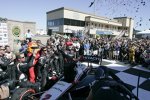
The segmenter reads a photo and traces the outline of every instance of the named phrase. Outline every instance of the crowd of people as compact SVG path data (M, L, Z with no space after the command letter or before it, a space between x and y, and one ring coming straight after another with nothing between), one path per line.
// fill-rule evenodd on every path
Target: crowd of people
M64 38L63 36L53 35L55 36L51 36L47 41L47 44L43 45L42 41L38 40L34 41L33 42L31 38L28 38L21 43L21 47L18 52L19 53L14 54L11 49L8 45L4 47L0 45L0 81L4 80L5 79L18 80L19 82L19 87L30 87L35 88L35 90L39 91L40 87L44 87L46 83L45 77L52 78L54 79L63 74L65 64L70 62L71 61L78 61L84 55L95 55L101 58L102 59L107 59L120 61L132 64L144 64L145 68L149 63L150 65L150 40L143 39L137 40L138 39L131 40L126 38L116 39L104 37L98 38L90 38L80 39L76 37L68 38Z
M101 58L112 60L117 60L124 62L132 64L130 65L140 64L144 64L146 60L147 63L148 62L150 61L147 61L150 57L149 53L150 49L150 40L140 39L141 40L136 39L132 40L125 38L118 39L108 38L101 38L97 39L93 39L88 41L87 40L83 41L84 46L85 54L89 54L91 52L92 54L102 56Z

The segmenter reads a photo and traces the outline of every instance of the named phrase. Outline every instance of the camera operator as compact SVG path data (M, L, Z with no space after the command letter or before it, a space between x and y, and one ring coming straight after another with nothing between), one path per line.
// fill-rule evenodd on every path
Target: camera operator
M4 47L0 47L0 69L4 71L7 70L7 66L11 63L11 60L7 59L5 55L5 48Z
M15 70L14 61L15 57L14 54L12 58L11 54L10 56L8 52L8 55L6 54L8 51L10 51L10 50L9 46L6 46L6 52L5 54L5 48L4 47L0 47L0 80L9 79L15 79Z

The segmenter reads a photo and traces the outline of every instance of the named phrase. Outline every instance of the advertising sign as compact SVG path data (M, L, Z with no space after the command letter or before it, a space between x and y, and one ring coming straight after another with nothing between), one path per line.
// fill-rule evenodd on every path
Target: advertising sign
M69 89L72 85L72 83L68 83L63 81L59 81L47 91L41 96L40 100L56 100Z
M7 23L5 22L0 22L0 44L1 46L8 45L8 34Z
M53 32L58 32L59 31L59 27L49 27L50 30L51 28Z
M16 27L13 27L12 32L14 36L19 37L20 35L21 30L20 29L18 26L14 26Z
M91 55L84 55L83 58L84 61L93 63L97 63L98 64L100 60L100 57L99 56Z

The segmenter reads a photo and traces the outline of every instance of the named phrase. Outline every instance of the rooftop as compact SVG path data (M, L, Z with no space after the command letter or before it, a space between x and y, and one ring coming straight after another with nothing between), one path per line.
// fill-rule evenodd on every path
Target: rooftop
M36 24L36 22L23 21L14 20L8 19L7 21L19 22L24 23L31 23Z
M69 8L68 8L63 7L59 8L46 12L47 14L50 13L55 12L61 10L67 10L81 13L86 14L89 16L102 18L105 19L110 19L110 18L99 16L89 13L87 13L80 11Z
M116 17L112 19L105 17L100 16L89 13L87 13L80 11L69 8L62 7L60 8L59 8L46 12L47 14L50 13L62 10L67 10L76 12L80 13L87 14L87 18L88 17L94 18L101 19L114 22L118 23L118 20L116 19L127 18L131 18L129 17Z

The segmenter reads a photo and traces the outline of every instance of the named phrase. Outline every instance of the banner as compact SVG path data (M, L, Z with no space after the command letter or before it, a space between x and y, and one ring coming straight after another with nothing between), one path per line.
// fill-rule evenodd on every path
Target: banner
M7 23L5 22L0 22L0 44L1 46L8 45L8 32Z
M84 55L83 58L84 61L88 62L95 63L99 64L100 58L99 56L91 55Z

